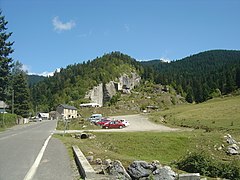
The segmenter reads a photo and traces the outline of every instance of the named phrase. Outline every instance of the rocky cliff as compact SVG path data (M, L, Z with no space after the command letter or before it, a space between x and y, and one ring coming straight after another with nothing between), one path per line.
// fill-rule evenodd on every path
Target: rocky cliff
M101 106L103 106L104 103L109 101L116 93L120 91L123 93L130 93L132 89L140 83L141 77L136 73L131 72L133 73L129 74L124 74L120 77L114 81L110 81L109 83L105 84L102 83L92 89L86 94L85 98L89 99L92 103L96 103L100 105Z

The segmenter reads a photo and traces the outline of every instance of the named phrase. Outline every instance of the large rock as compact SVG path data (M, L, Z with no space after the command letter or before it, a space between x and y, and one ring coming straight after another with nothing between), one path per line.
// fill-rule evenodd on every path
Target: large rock
M227 136L225 136L226 140L228 144L237 144L236 140L234 140L230 134L227 134Z
M108 174L115 177L114 179L129 180L131 180L131 178L127 172L126 171L121 162L117 160L114 161L110 163L112 164L106 169L106 170Z
M139 179L144 177L148 177L152 172L154 170L154 166L148 164L147 162L143 161L135 161L131 164L130 165L127 170L128 174L134 179Z
M119 91L125 92L125 91L129 92L136 86L140 83L141 77L136 73L133 72L129 74L130 75L124 74L120 77L114 81L111 81L105 84L102 83L97 86L93 87L86 95L85 98L90 100L92 103L96 103L100 105L101 106L103 106L104 103L108 101Z
M85 96L86 99L90 99L91 101L91 102L99 104L101 106L103 106L103 94L104 96L103 89L103 83L101 83L97 86L93 87L94 88L89 91L88 92Z
M110 99L117 93L117 90L114 82L112 81L108 82L110 83L105 84L105 86L103 88L103 93L104 91L103 96L103 102L107 102L111 100Z
M239 153L239 147L235 144L233 144L227 147L227 154L232 155L238 155Z
M173 171L172 170L169 166L165 166L163 167L162 167L158 169L156 169L153 173L153 179L156 180L175 180L177 176L177 174Z

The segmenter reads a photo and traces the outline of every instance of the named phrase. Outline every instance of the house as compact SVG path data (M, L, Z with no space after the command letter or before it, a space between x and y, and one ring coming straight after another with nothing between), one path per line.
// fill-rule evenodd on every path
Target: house
M0 101L0 113L6 113L6 108L10 107L3 101Z
M48 120L49 118L49 113L39 113L38 112L37 117L42 119L43 120Z
M61 114L60 114L56 111L51 111L49 114L49 118L52 120L56 120L61 119Z
M65 104L61 104L57 107L56 111L61 115L63 119L70 119L77 118L78 116L77 112L77 108L73 106L70 106Z

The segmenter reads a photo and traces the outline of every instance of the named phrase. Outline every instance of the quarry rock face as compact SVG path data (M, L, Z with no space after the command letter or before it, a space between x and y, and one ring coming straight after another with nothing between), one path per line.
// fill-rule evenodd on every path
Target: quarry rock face
M102 83L97 86L93 87L86 95L85 98L90 100L92 103L96 103L100 105L101 106L103 106L104 103L109 101L116 93L120 91L120 92L125 93L130 93L132 89L140 83L141 78L137 73L133 73L133 72L129 74L124 74L115 81L111 81L105 84Z
M101 107L103 104L103 97L102 99L103 95L103 83L102 83L97 86L93 87L93 89L92 89L87 93L85 97L86 99L90 99L91 101L91 102L99 104Z

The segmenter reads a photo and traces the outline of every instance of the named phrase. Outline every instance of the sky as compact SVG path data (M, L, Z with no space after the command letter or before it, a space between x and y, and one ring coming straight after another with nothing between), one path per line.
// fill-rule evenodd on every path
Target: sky
M47 74L55 71L59 68L64 68L68 65L94 59L112 51L119 51L132 57L138 60L149 60L153 59L176 60L204 51L216 49L240 50L240 0L0 0L0 8L7 22L7 32L13 32L10 41L14 41L12 58L21 62L29 73L42 74Z

